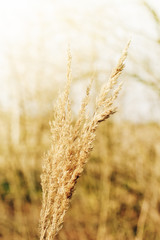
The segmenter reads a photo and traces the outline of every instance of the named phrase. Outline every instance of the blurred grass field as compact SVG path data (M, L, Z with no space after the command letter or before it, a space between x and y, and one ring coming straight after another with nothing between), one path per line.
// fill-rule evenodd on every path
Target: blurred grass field
M119 100L119 112L99 128L94 149L83 173L77 184L76 189L71 202L71 206L65 217L64 227L59 233L55 240L160 240L160 114L159 107L160 85L160 69L159 65L160 47L160 21L158 1L123 1L111 0L70 2L56 0L28 1L2 1L0 9L1 13L0 40L1 55L0 62L0 84L1 88L0 103L0 240L39 240L39 223L41 204L41 187L40 180L42 159L50 144L50 135L49 122L52 118L52 106L58 91L64 85L66 74L65 54L68 41L70 41L73 55L73 70L72 106L75 114L87 83L94 71L94 82L93 101L96 96L96 92L109 74L111 68L119 54L130 34L134 35L130 50L124 77L127 83L123 88L123 92Z
M160 125L157 123L152 123L136 124L128 122L123 122L119 123L109 120L99 128L94 150L83 174L79 181L71 203L71 207L65 218L64 227L57 237L57 240L73 240L77 239L90 240L130 240L135 239L160 240L160 231L159 227L160 219L160 155ZM33 239L39 239L38 223L41 205L41 187L40 182L41 166L41 162L44 152L48 149L50 137L48 122L51 116L46 117L40 116L36 117L22 116L19 122L19 139L15 143L14 125L8 113L1 113L0 124L2 138L0 148L0 239L6 240Z

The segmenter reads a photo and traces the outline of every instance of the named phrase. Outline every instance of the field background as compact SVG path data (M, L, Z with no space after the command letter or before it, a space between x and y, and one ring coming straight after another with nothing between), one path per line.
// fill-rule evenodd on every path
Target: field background
M73 1L43 1L7 0L4 4L0 2L1 23L0 28L0 56L1 75L0 82L1 91L0 99L0 240L22 240L39 239L39 232L38 225L41 206L41 187L40 183L41 161L50 144L50 135L49 122L53 117L53 106L59 91L63 89L66 79L67 57L67 48L70 43L73 60L72 66L73 72L73 82L71 92L73 114L75 118L89 80L94 75L93 88L89 112L92 113L95 98L102 84L106 81L122 50L132 34L132 41L123 78L125 83L117 103L119 111L101 126L98 130L95 146L84 172L79 180L63 227L56 239L63 240L160 240L160 106L160 14L160 4L156 1L134 1L118 0L87 1L81 0L80 4Z

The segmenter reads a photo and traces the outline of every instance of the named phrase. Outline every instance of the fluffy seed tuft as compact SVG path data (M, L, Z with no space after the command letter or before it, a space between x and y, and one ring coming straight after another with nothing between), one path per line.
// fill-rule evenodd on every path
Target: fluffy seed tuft
M54 120L50 122L52 141L51 146L43 160L41 180L42 190L42 207L40 217L40 240L53 240L56 235L62 227L65 214L69 207L70 200L74 191L76 183L81 174L88 159L89 154L93 148L93 143L96 136L95 132L99 124L107 119L116 112L116 107L114 106L114 102L118 95L123 84L118 82L118 78L123 70L124 68L124 62L127 56L127 53L130 42L129 42L123 52L116 67L112 72L107 83L101 90L99 95L96 100L96 107L92 118L89 119L86 113L86 108L89 102L90 91L92 83L92 80L87 88L85 97L82 102L81 108L75 125L72 124L71 106L70 105L69 95L72 77L71 76L71 56L70 51L68 51L67 78L67 83L64 92L59 97L55 106L54 113Z

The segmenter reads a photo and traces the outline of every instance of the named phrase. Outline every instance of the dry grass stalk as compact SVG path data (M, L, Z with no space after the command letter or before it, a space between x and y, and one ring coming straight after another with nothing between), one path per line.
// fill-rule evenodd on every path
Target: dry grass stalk
M88 159L88 157L93 147L93 143L96 136L95 132L100 122L104 121L117 111L113 104L119 93L122 84L117 81L119 76L124 68L124 62L127 56L128 47L130 43L128 43L116 67L111 74L108 82L102 89L96 101L96 108L92 118L90 120L86 113L86 108L89 102L89 98L92 80L87 89L85 97L82 103L78 118L74 126L72 123L71 109L69 96L71 81L71 55L69 51L68 56L68 60L67 83L64 91L58 98L54 111L54 119L50 124L51 127L52 141L50 149L43 160L43 171L41 176L42 192L43 190L42 208L40 218L40 227L41 231L40 236L41 240L45 239L50 240L54 238L61 228L63 223L64 217L69 205L77 180L80 176Z

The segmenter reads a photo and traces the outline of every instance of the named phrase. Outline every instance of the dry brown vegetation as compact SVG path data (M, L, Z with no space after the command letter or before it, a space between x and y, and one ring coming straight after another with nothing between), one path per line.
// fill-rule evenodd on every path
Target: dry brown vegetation
M73 196L72 201L68 198L67 206L71 205L65 217L65 223L63 228L55 238L58 240L127 240L160 240L160 234L159 226L160 222L160 161L160 152L159 148L160 138L160 125L156 123L135 124L128 122L122 122L120 123L109 120L102 124L98 130L94 149L90 157L89 162L77 184L76 192ZM2 160L0 164L0 239L5 240L22 240L39 239L39 228L38 224L41 206L41 187L40 183L41 165L41 160L44 152L48 149L49 144L49 128L48 123L51 118L50 114L46 115L33 116L22 113L18 121L19 139L16 139L15 131L16 123L10 114L1 111L0 122L0 133L2 137L0 148L0 159ZM105 115L99 115L100 123ZM72 195L72 190L68 192Z
M71 207L66 216L64 227L60 232L56 239L72 240L79 239L91 239L95 240L100 239L123 239L135 239L136 234L139 232L140 239L144 239L151 240L160 239L160 232L159 228L160 218L160 194L159 189L160 181L159 170L160 166L159 162L160 154L159 148L160 136L160 125L152 123L135 125L127 122L118 124L111 121L108 121L99 128L94 150L91 155L89 162L80 179L71 203ZM42 152L46 149L48 144L41 143L36 153L29 145L19 146L19 152L17 148L10 150L1 148L1 156L4 155L6 160L5 164L1 164L0 185L1 198L0 203L0 238L5 240L14 239L39 239L38 226L39 216L41 205L41 198L40 175L41 171L39 159ZM42 138L47 139L46 134L49 131L47 121L43 127ZM38 119L34 119L28 131L35 127ZM35 135L31 133L30 140L36 142ZM34 164L30 162L34 159ZM143 231L143 236L140 235Z
M121 83L118 83L118 79L124 67L124 62L127 56L128 47L130 43L128 43L116 67L112 72L108 82L102 88L99 95L96 100L95 111L90 119L86 112L89 101L92 80L86 91L86 94L82 103L78 117L73 126L73 120L69 96L71 84L71 55L69 50L68 55L68 60L67 83L64 92L60 94L54 109L54 120L50 123L51 127L51 134L52 141L50 149L44 158L42 167L43 171L41 176L42 186L42 194L43 198L42 203L42 207L40 219L40 224L41 234L40 239L54 239L57 234L62 227L65 214L68 209L70 201L78 179L83 171L89 155L93 147L93 143L96 136L96 130L99 124L109 118L117 110L113 104L118 95L121 88Z

